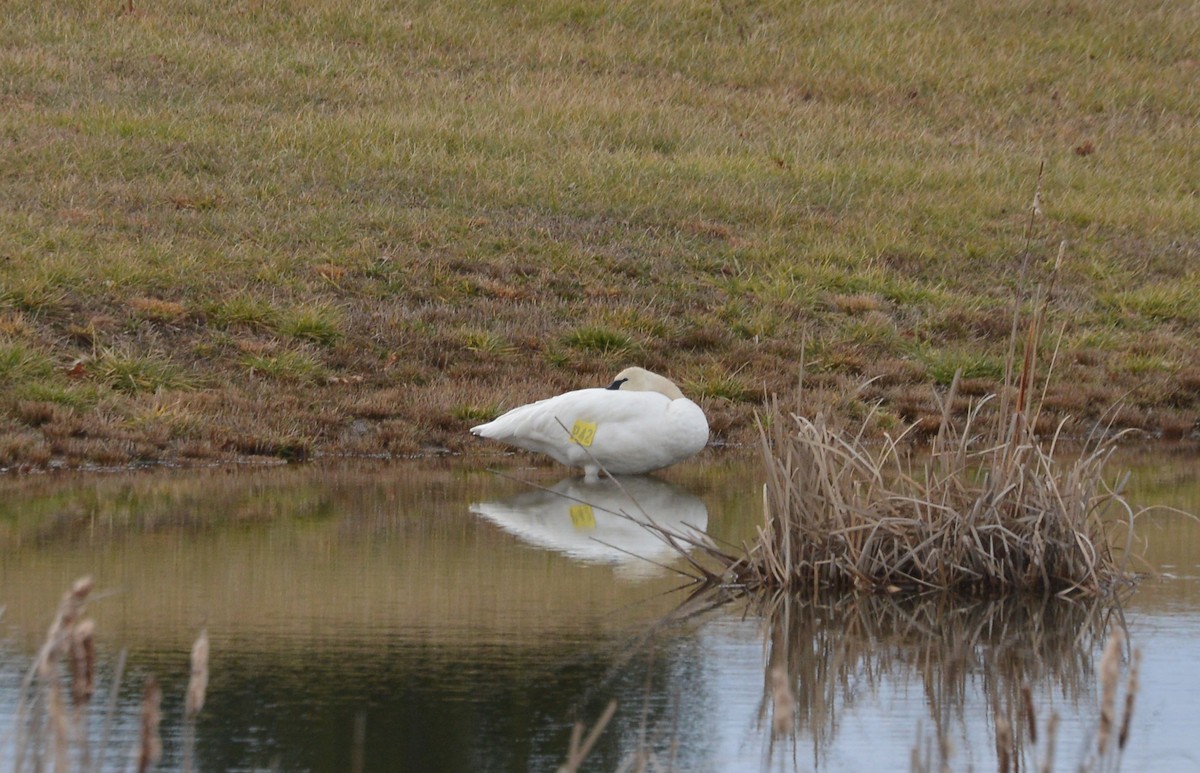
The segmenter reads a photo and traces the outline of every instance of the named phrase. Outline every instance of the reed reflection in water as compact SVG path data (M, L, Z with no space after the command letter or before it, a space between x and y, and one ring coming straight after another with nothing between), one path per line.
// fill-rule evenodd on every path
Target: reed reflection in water
M1018 597L960 604L943 597L922 599L853 595L808 599L782 595L751 603L764 625L768 647L758 721L769 726L768 743L789 745L807 737L811 745L811 758L818 768L838 770L828 759L841 731L843 715L851 713L857 700L880 700L892 691L918 685L926 716L914 716L912 748L924 745L917 723L938 740L952 770L989 764L997 752L996 728L1004 724L1011 728L1006 751L1011 760L1021 755L1031 740L1027 711L1033 688L1041 699L1081 710L1097 696L1095 654L1112 619L1101 605L1084 605L1053 598ZM992 728L991 738L979 738L981 728Z

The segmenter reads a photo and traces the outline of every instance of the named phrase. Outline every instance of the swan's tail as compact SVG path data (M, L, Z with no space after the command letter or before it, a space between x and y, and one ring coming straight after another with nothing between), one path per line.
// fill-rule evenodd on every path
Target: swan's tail
M499 419L490 422L474 426L470 428L470 432L473 436L486 438L498 439L504 436L505 432L503 427L499 426Z

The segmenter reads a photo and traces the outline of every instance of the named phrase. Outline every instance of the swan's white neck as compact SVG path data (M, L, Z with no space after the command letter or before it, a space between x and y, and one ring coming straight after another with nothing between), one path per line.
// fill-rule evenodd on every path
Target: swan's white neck
M651 391L660 393L672 400L682 399L684 396L680 389L669 379L639 367L629 367L619 373L609 389L619 389L623 391Z

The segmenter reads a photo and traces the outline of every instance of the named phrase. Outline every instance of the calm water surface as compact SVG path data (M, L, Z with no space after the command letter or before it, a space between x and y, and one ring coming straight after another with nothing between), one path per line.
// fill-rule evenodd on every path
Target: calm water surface
M96 623L101 674L96 703L103 704L120 650L129 652L104 770L123 770L135 741L140 687L151 673L163 684L164 769L180 769L184 752L183 702L190 646L201 627L209 629L212 655L208 701L196 727L194 769L205 771L516 771L553 769L564 760L573 721L595 719L614 698L619 707L584 769L613 771L639 745L689 771L784 770L908 770L911 751L941 728L952 745L954 770L995 768L994 705L1013 705L1023 679L1031 684L1039 711L1061 715L1056 756L1061 770L1073 770L1089 749L1099 700L1095 674L1106 631L1118 621L1077 605L1029 601L959 607L876 598L805 600L774 608L681 606L675 556L644 530L606 510L635 511L616 487L560 478L554 468L508 470L536 486L459 464L352 465L0 479L0 771L12 766L19 686L65 588L84 573L98 580L90 612ZM1140 692L1124 769L1143 771L1200 770L1200 666L1200 526L1164 511L1141 517L1137 551L1158 575L1144 579L1122 612L1133 646L1143 651ZM736 543L750 537L761 513L760 483L753 460L681 466L658 478L627 480L628 491L657 522ZM1134 470L1132 500L1200 512L1196 456L1183 454L1123 461ZM793 686L795 705L785 734L772 742L779 679ZM104 714L97 706L88 725L96 749Z

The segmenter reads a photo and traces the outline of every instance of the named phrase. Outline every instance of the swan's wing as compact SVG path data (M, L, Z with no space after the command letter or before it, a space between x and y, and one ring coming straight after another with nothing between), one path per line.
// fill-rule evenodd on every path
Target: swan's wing
M579 447L589 447L600 430L624 428L621 434L654 425L655 417L664 414L671 401L663 395L651 392L628 392L595 388L575 391L513 409L490 423L478 426L470 430L476 435L503 441L530 450L547 454L567 464L577 464L587 456Z

